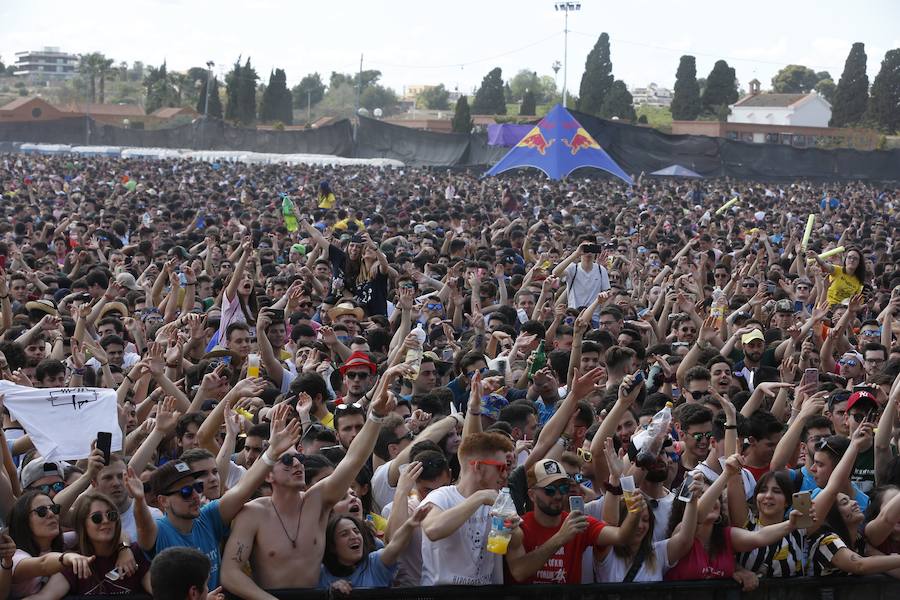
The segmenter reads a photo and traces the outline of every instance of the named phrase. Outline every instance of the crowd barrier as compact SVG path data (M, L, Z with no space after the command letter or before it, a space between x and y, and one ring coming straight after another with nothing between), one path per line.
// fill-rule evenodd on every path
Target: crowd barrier
M362 116L355 131L347 119L315 129L278 131L236 127L215 119L197 119L192 123L170 128L150 130L128 129L81 118L72 118L49 121L0 123L0 152L9 151L11 142L102 146L245 151L263 153L332 155L349 158L380 158L397 160L415 167L483 167L492 165L505 155L509 148L488 145L486 133L456 134L417 130ZM630 174L649 173L674 164L682 165L704 176L773 181L816 180L842 180L895 181L900 178L900 149L885 151L862 151L843 149L798 148L776 144L758 144L704 136L665 134L656 130L602 119L573 110L573 115L623 169ZM576 176L598 175L596 170L585 169L576 172Z
M865 577L806 577L786 579L761 579L759 589L744 594L736 583L730 580L647 583L576 585L485 586L449 586L406 588L382 588L354 590L349 598L361 600L497 600L781 600L900 600L900 581L884 576ZM270 590L270 593L281 600L334 600L335 596L324 590L302 589ZM70 597L79 600L112 600L123 596L98 596ZM151 600L145 596L129 596L136 600Z

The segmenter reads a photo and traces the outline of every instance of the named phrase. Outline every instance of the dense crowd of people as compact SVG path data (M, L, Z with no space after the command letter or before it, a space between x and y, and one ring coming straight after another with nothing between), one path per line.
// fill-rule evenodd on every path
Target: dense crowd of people
M11 403L3 411L0 505L7 527L0 538L0 596L13 598L153 592L158 597L202 597L207 587L245 598L272 598L265 590L318 587L346 595L356 588L449 585L735 580L750 590L763 578L884 574L900 576L900 385L900 276L896 238L897 187L867 183L690 181L639 177L633 187L605 178L550 181L530 171L482 181L478 173L420 169L336 168L26 155L0 155L0 327L0 376L7 392L52 395L61 389L114 389L122 444L107 453L98 432L68 425L84 443L80 461L44 458L37 449L48 436L39 419L24 425ZM498 520L494 505L509 494L519 517ZM505 527L510 540L505 555L490 551L494 530Z

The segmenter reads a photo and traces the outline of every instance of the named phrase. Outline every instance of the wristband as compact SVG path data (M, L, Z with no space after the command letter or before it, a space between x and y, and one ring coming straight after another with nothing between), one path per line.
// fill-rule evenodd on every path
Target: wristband
M261 457L264 463L265 464L269 467L273 467L276 465L277 461L269 457L268 452L268 450L261 455Z
M64 565L64 556L68 553L66 552L62 552L59 557L59 563L62 565Z
M606 492L616 496L622 496L624 492L623 493L623 489L621 485L613 486L607 483L606 488Z
M476 416L481 416L482 413L479 410L478 412L472 411L468 411L467 414L470 414Z
M130 550L131 546L124 542L120 542L118 546L117 546L115 550L117 554L124 550Z
M134 384L135 382L134 380L130 378L130 374L125 374L125 379L127 379L130 383Z
M83 376L85 373L85 369L86 368L83 367L79 368L73 368L73 371L72 369L74 375Z
M4 295L0 296L0 300L5 300L9 298L9 294Z
M732 425L726 424L724 427L725 430L735 430L737 429L737 425Z
M367 419L377 424L383 423L390 415L380 416L376 415L373 411L369 411Z

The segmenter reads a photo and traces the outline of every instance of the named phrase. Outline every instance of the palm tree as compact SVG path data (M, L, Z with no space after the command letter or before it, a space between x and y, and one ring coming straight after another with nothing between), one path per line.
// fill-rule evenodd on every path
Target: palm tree
M90 99L90 103L96 103L96 79L99 69L100 55L97 53L90 53L81 55L78 68L80 74L87 79Z
M110 70L115 60L106 58L102 54L98 54L97 67L99 79L99 96L101 105L105 102L105 79L111 74Z

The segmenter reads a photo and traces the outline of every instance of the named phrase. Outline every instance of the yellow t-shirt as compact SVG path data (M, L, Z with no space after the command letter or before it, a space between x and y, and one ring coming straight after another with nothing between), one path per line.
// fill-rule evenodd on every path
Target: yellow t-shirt
M863 286L859 279L853 275L848 274L839 266L835 266L833 271L830 276L831 282L827 292L827 298L829 305L840 304L843 300L848 299L862 291Z
M318 195L318 204L319 208L326 209L330 209L334 207L336 202L336 199L333 193L330 193L326 196Z
M333 413L328 412L320 421L321 424L330 429L334 429L334 417Z
M335 230L344 231L348 228L349 223L351 222L355 223L358 231L364 231L365 227L364 222L357 219L348 218L336 222L333 227Z

